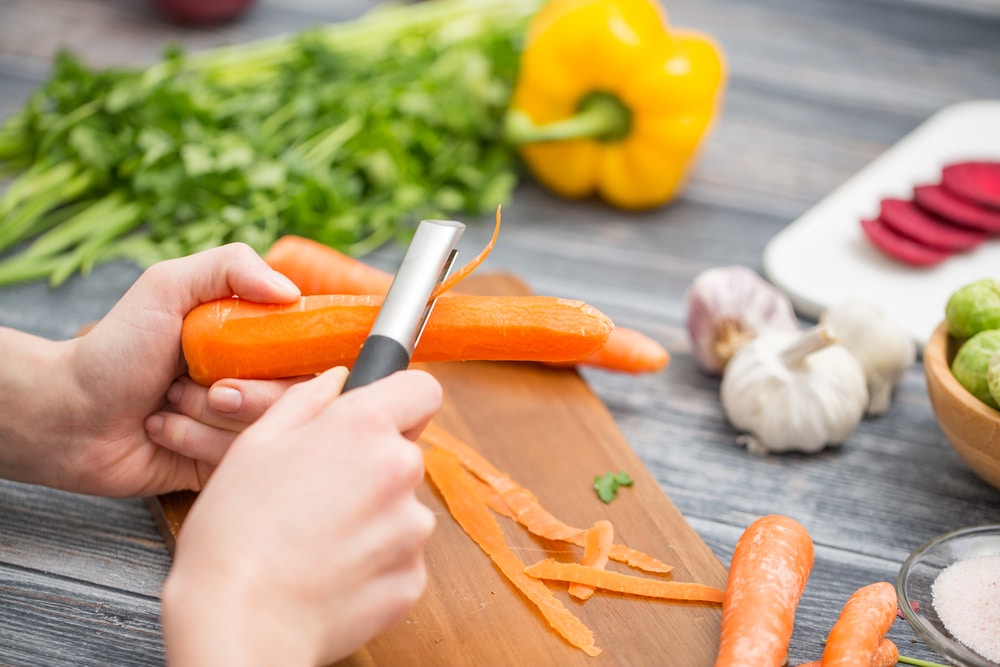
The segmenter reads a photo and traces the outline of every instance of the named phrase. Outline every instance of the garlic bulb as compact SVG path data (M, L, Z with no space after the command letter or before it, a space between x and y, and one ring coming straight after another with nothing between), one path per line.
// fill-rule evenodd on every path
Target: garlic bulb
M816 452L828 445L841 444L851 435L863 417L868 398L864 371L860 363L844 346L837 343L832 333L822 324L804 331L792 332L773 330L762 333L742 347L731 359L725 370L720 389L723 407L731 424L742 433L736 440L752 453L761 454L771 452Z
M917 353L916 343L910 335L887 316L882 308L872 303L860 300L840 302L821 313L820 322L831 327L839 340L859 361L864 369L869 393L869 404L866 411L870 415L880 415L888 409L895 386L915 360Z
M798 331L800 327L789 299L780 291L749 268L737 265L709 269L699 274L692 283L687 296L687 326L694 358L702 369L714 375L721 375L728 361L737 350L760 331L771 329Z

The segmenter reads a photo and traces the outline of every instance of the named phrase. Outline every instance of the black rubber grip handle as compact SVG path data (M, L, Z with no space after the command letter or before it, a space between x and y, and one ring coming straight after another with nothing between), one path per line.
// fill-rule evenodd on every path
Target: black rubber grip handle
M343 389L344 392L368 384L385 377L397 371L405 369L409 366L410 358L408 352L402 344L390 337L375 334L366 339L350 372Z

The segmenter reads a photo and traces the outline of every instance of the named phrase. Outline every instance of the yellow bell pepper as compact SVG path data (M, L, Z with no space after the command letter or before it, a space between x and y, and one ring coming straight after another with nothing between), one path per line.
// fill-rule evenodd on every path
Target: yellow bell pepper
M527 32L517 79L505 123L505 137L515 144L534 177L553 192L572 199L597 194L616 207L636 210L657 207L673 199L683 185L702 140L710 130L719 109L726 78L722 49L707 35L668 27L665 14L654 0L551 0L533 19Z

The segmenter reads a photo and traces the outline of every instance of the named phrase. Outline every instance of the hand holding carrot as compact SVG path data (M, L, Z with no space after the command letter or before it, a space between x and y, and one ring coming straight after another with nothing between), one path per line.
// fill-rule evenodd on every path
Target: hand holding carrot
M42 484L76 492L117 496L147 495L174 490L201 488L222 451L242 428L258 416L288 385L245 384L234 387L242 392L241 407L224 414L214 411L210 392L189 393L179 339L184 316L199 303L235 294L258 301L280 303L299 298L298 288L269 267L246 245L233 244L157 265L146 271L103 320L82 336L68 341L51 341L8 329L0 329L0 343L10 360L0 371L6 391L0 406L0 476L24 482Z

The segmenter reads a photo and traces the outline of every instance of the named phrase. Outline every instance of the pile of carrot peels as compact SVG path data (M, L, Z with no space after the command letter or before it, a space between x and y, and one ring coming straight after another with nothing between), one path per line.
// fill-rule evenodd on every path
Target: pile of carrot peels
M654 557L614 541L614 527L608 520L598 520L590 528L579 528L567 524L550 513L534 494L497 468L475 449L432 421L419 438L425 449L425 467L430 480L438 490L455 520L524 596L535 605L554 631L575 647L592 656L600 655L593 632L559 601L546 581L568 582L570 594L584 601L600 589L639 597L681 602L723 603L724 590L712 586L623 573L604 569L609 560L619 561L646 573L662 575L671 573L672 567ZM564 562L549 558L526 566L507 544L495 514L514 520L532 534L549 540L560 541L583 547L581 562Z

